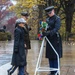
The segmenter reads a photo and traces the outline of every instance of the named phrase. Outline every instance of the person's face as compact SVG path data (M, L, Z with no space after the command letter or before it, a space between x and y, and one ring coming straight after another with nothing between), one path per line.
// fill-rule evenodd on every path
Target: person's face
M20 27L24 27L25 23L20 23L19 25Z
M54 9L50 12L52 13L48 13L49 17L52 17L55 13L54 14Z

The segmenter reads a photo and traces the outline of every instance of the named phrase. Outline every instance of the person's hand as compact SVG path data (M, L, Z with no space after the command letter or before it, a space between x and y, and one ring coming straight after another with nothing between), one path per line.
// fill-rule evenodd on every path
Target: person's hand
M48 36L50 33L50 31L46 31L42 33L44 38L45 35L46 36Z
M27 47L26 43L25 45L24 43L25 49Z
M43 37L46 36L46 32L42 32Z

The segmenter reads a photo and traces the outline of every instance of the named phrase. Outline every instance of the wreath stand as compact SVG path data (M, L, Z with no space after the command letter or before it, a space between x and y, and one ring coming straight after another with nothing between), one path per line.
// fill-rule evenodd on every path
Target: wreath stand
M35 71L34 75L38 75L36 74L40 75L39 72L47 72L50 71L48 72L53 71L57 71L55 75L58 75L56 74L60 75L60 69L59 56L57 52L51 43L46 36L43 38L43 40L41 46L40 51L37 62ZM49 45L50 45L57 56L58 64L58 68L54 68L44 67L40 67L42 58L43 53L43 49L45 41L45 40L48 41Z

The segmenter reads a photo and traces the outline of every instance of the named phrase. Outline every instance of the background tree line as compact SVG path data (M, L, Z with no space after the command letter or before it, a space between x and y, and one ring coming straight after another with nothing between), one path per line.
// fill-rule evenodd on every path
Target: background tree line
M20 13L24 11L28 11L30 14L30 20L29 18L28 22L30 26L31 24L32 30L30 33L31 38L34 37L33 39L35 39L37 36L38 31L39 33L39 21L42 20L46 19L46 15L47 16L44 10L46 7L53 5L55 6L55 10L56 14L60 16L61 18L61 26L62 26L60 30L62 36L67 38L65 39L68 40L68 38L72 33L75 34L75 0L14 0L12 1L16 1L16 5L14 5L10 7L9 6L9 10L14 12L15 14L16 12L17 18L21 16ZM35 35L32 35L33 34Z

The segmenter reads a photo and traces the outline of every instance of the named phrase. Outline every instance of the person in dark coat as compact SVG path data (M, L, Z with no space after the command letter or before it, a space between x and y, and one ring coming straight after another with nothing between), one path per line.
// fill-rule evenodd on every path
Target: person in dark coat
M14 33L14 46L12 60L11 64L12 66L8 71L8 75L11 75L16 69L17 67L19 70L19 71L18 75L24 75L24 66L26 66L26 56L25 52L26 48L25 46L26 44L24 39L25 37L24 38L26 32L27 33L26 31L25 33L24 26L24 25L26 21L22 18L18 19L16 20L16 24L15 28L16 26Z
M55 49L59 55L59 58L63 57L62 56L62 43L60 33L57 31L59 30L61 25L60 21L60 17L55 14L54 10L54 6L49 6L51 7L47 7L45 10L47 13L49 17L46 19L46 21L48 24L47 31L43 32L43 35L46 36L47 36L47 37ZM49 62L50 68L58 68L57 56L50 45L49 44L47 41L46 46L46 58L48 58ZM49 75L55 75L56 71L52 71Z
M30 46L31 42L30 44L29 32L31 29L32 28L28 25L27 21L29 16L29 13L27 12L22 12L21 15L22 18L26 21L25 26L24 28L27 33L26 35L25 33L25 37L26 47L26 62L27 60L28 49L31 49L31 44ZM29 75L29 73L27 71L27 64L25 67L25 75Z

